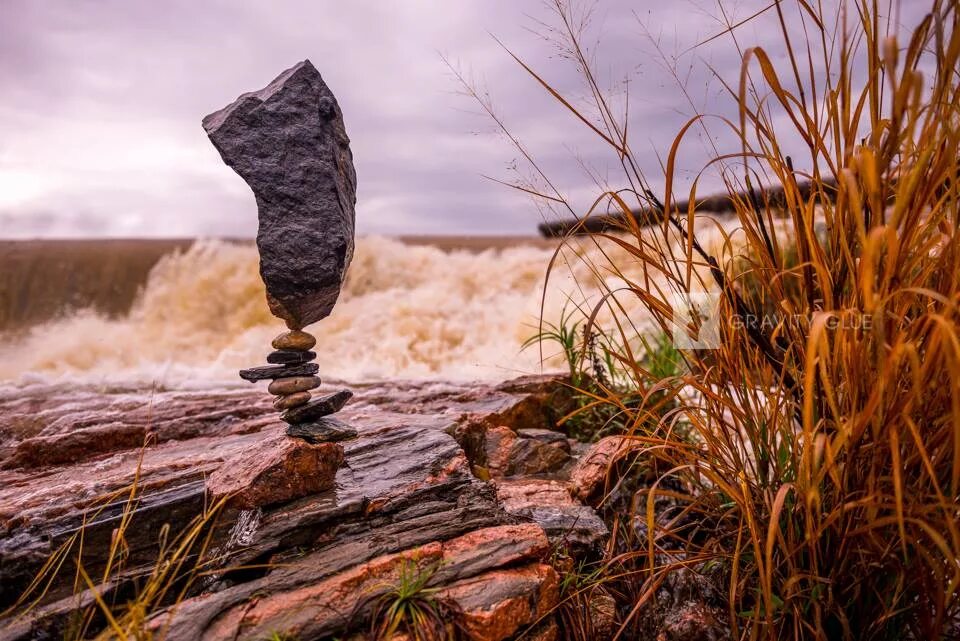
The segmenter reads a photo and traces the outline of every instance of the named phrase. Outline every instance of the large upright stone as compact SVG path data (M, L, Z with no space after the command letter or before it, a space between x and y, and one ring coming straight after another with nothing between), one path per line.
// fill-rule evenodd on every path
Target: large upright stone
M227 165L234 169L252 188L259 208L259 228L257 240L260 256L260 272L267 289L267 298L271 311L295 330L328 316L336 301L353 254L356 180L349 144L339 105L314 66L307 59L283 73L263 89L241 95L235 102L203 119L203 127Z

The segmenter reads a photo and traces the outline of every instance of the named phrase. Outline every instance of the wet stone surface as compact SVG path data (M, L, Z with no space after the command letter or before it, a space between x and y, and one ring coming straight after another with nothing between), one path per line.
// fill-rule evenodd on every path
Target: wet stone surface
M316 353L311 351L283 350L277 350L267 355L267 362L271 364L297 365L313 361L316 357Z
M597 514L571 498L565 481L532 480L528 488L509 487L475 477L469 456L453 436L459 426L508 424L517 432L546 424L547 408L536 409L550 380L529 378L506 385L390 383L352 386L356 396L337 416L298 426L301 438L291 439L262 389L210 392L158 392L149 400L139 389L127 392L43 386L0 393L0 412L23 429L0 431L0 610L13 602L53 552L85 523L83 559L87 572L102 572L125 500L94 516L87 508L113 492L121 497L138 473L141 492L125 539L130 552L121 575L101 592L110 600L152 571L161 530L180 532L215 496L236 495L221 514L209 548L219 550L216 567L264 567L257 571L227 572L197 588L175 609L154 614L156 639L261 639L287 627L307 639L342 634L354 613L363 618L362 590L394 580L406 558L430 567L439 562L434 583L458 605L471 639L507 640L535 620L539 630L551 630L557 576L547 562L563 528L569 528L585 546L601 545L605 532L590 525ZM64 564L63 573L31 615L6 628L0 620L4 641L61 636L78 601L72 595L73 557ZM313 463L336 458L289 456L319 447L329 454L342 447L343 461L325 490L322 469ZM312 445L306 441L316 424L343 432L356 431L355 439ZM67 461L52 445L70 437L71 447ZM547 434L530 434L527 439L558 446L559 440ZM232 543L231 531L244 522L242 544ZM150 434L141 460L139 448ZM294 483L287 470L301 477Z
M286 432L288 436L302 439L310 443L337 442L355 438L358 434L357 430L342 421L329 417L322 417L312 422L288 425Z
M295 424L309 422L340 411L353 396L351 390L341 390L334 393L317 398L306 404L286 411L281 415L281 419L290 424Z
M240 377L250 382L254 382L262 380L269 380L293 377L309 377L315 375L319 370L319 366L315 363L309 363L298 365L271 365L255 367L242 370L238 373Z

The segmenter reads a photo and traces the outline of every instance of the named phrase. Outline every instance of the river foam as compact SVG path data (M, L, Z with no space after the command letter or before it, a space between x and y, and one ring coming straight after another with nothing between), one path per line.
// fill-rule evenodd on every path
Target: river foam
M501 380L519 375L563 370L564 363L555 344L537 348L521 349L523 342L537 332L542 312L546 322L557 322L563 309L575 304L589 307L599 299L601 278L609 288L618 285L600 270L589 241L561 252L544 299L544 277L554 249L531 244L474 252L408 244L388 238L360 237L347 282L333 314L308 329L319 338L316 348L322 377L353 381L385 379ZM0 345L0 381L19 383L75 380L90 383L145 385L176 388L240 385L236 370L263 363L271 339L285 328L267 309L254 245L200 240L186 250L171 253L158 261L128 315L112 319L91 311L74 312L66 318L37 325L14 341ZM644 320L638 305L627 297L630 319L642 327ZM625 254L617 259L621 269L638 272Z

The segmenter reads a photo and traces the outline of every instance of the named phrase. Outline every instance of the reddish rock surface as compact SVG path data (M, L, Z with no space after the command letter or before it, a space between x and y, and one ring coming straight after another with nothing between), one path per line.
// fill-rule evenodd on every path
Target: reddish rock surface
M555 579L542 563L553 545L536 519L503 509L494 486L471 474L471 460L450 433L466 422L494 426L512 415L519 430L530 416L538 429L549 423L549 412L538 405L551 385L548 379L527 379L502 386L397 383L352 386L357 396L340 416L358 431L358 438L342 444L344 461L328 490L310 484L325 477L317 466L331 458L306 444L289 445L267 395L258 389L154 393L59 386L39 386L0 391L0 412L8 421L0 433L0 610L13 603L53 552L84 530L83 565L92 577L102 573L115 529L125 510L132 510L131 526L125 532L126 562L111 582L101 587L104 598L122 600L153 569L162 532L178 533L210 503L210 496L236 492L236 498L221 514L209 547L210 567L223 570L197 584L188 599L164 617L168 639L261 639L289 625L304 635L345 633L353 623L362 627L364 589L392 581L409 558L431 571L431 559L441 561L430 581L443 590L486 576L511 577L510 591L489 593L493 600L449 598L450 606L475 622L485 618L504 629L519 625L540 607L536 599L553 599ZM78 602L72 591L76 554L70 553L57 580L29 616L0 623L3 641L61 636ZM55 449L58 442L70 443L67 453ZM131 487L137 499L128 504Z
M488 572L479 576L458 582L438 593L439 600L452 604L460 627L472 641L499 641L510 638L525 629L541 622L548 617L559 601L559 580L556 571L547 564L534 563L525 566Z
M611 463L616 459L624 455L632 449L629 439L618 436L607 436L592 445L588 450L577 462L571 471L569 480L570 490L574 497L582 501L596 501L602 498L603 493Z
M516 431L506 426L496 426L485 430L483 436L483 452L486 465L490 477L495 478L541 474L555 472L564 466L570 459L570 446L563 434L555 431L538 429ZM544 433L556 435L556 438L543 438Z
M338 415L358 431L358 438L335 445L291 444L263 389L162 392L41 385L0 390L0 590L0 613L12 604L53 554L83 533L83 549L70 548L58 577L26 617L0 619L0 641L62 638L79 605L94 603L91 593L73 594L78 557L91 577L102 576L118 525L129 515L131 522L124 535L124 563L98 591L106 601L123 604L154 570L161 538L179 535L216 495L236 494L211 529L203 576L175 608L154 610L152 622L156 640L260 640L288 632L302 639L351 637L367 628L372 599L411 570L428 574L431 593L472 639L487 641L556 641L562 633L551 609L558 601L558 573L546 563L556 551L595 556L608 540L607 526L582 498L595 502L602 498L607 466L630 447L615 436L592 445L578 463L521 456L545 446L569 456L564 434L550 430L566 395L565 388L549 378L524 378L498 385L399 382L351 386L356 398ZM723 610L692 573L669 579L639 617L652 638L689 639L697 627L722 635ZM509 450L498 470L507 476L488 481L472 472L500 454L500 445L487 451L488 435ZM609 599L591 602L595 629L605 634L611 620ZM322 464L336 460L330 448L343 447L343 461L330 484ZM526 461L521 474L510 456Z
M609 534L608 528L593 509L573 500L566 484L560 481L541 479L502 479L494 482L498 497L507 512L520 518L533 520L541 526L554 544L564 548L591 549L601 544Z
M287 502L324 491L333 487L337 470L343 459L343 447L335 443L309 444L302 440L281 436L259 443L255 451L244 452L226 461L207 479L206 487L212 503L226 498L228 506L250 510Z
M532 612L540 612L539 600L555 604L557 584L552 568L533 563L534 571L519 572L512 570L500 574L491 570L546 557L550 546L541 529L533 524L484 528L445 542L433 542L393 554L381 556L319 581L302 571L298 582L281 584L281 589L267 588L268 582L260 581L261 593L252 599L239 601L218 613L213 625L202 628L196 626L195 612L210 609L210 599L202 596L184 603L168 614L157 615L153 626L161 639L235 639L239 641L264 639L277 632L298 638L317 638L337 633L354 619L360 619L376 595L398 584L404 572L409 576L429 575L428 586L451 584L436 594L438 600L448 604L465 625L476 619L489 618L490 626L476 625L477 634L488 634L471 638L499 641L509 635L497 636L499 630L509 627L508 620L514 623L512 630L531 621ZM467 587L474 580L485 581L474 589ZM533 602L524 609L522 602Z

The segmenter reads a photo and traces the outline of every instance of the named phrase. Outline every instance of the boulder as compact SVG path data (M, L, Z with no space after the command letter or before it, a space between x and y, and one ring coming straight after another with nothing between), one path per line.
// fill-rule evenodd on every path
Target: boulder
M225 497L229 506L244 509L254 509L284 503L333 488L336 472L343 459L343 448L333 443L310 444L298 439L279 437L260 444L255 451L248 452L227 461L207 479L207 489L214 503Z
M584 502L598 500L602 496L610 466L617 458L624 455L632 449L629 439L619 436L607 436L592 445L579 459L570 473L570 490L574 497Z
M556 606L559 600L559 579L555 570L547 564L533 563L520 567L496 570L454 584L440 591L437 596L439 600L452 606L458 626L469 641L502 641L510 638L533 624L542 622Z
M356 176L340 106L314 66L307 59L285 71L263 89L241 95L234 103L203 118L203 127L226 164L236 171L250 186L258 203L259 223L257 243L260 255L260 274L266 286L268 304L272 312L295 330L328 316L337 299L354 250Z
M555 480L537 479L501 479L494 482L499 500L508 513L536 523L546 532L552 544L571 550L594 550L605 541L609 534L609 529L593 508L574 501L564 483Z
M521 475L527 475L553 472L564 466L570 458L570 446L563 434L541 429L523 430L519 433L506 426L497 426L486 430L484 443L485 467L493 478ZM556 434L556 438L545 438L543 434Z

